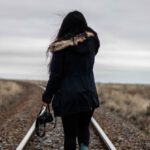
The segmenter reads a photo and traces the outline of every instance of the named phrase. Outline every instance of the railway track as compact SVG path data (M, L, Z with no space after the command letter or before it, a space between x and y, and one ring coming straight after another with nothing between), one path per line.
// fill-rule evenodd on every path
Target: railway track
M112 142L111 141L100 126L94 118L92 116L91 123L92 125L94 130L96 131L91 133L94 134L94 133L98 135L101 138L99 139L97 140L99 140L99 144L101 142L104 141L103 142L102 146L103 144L103 149L116 150L116 149ZM16 150L21 150L25 149L30 142L32 137L34 138L33 135L35 131L35 127L36 121L34 121L32 125L24 137L20 143L17 147ZM41 114L43 114L45 110L45 106L44 106L41 112ZM29 147L33 147L31 146L34 142L34 141L32 138L33 143L32 141ZM39 86L44 90L45 88L43 86ZM95 149L99 149L97 145L97 148ZM95 138L98 138L97 135ZM102 140L102 141L100 141L100 139ZM63 147L60 148L63 149ZM100 150L101 149L102 149L101 147Z

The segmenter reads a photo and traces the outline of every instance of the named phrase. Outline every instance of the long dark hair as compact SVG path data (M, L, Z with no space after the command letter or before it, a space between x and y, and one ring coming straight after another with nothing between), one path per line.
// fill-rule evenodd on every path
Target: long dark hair
M73 36L80 33L84 32L88 27L86 20L82 13L78 11L73 11L69 13L68 13L63 20L63 21L60 28L58 33L57 35L57 39L66 38L71 37L69 36Z
M69 38L83 32L89 28L87 24L86 20L84 16L81 12L77 11L73 11L71 12L70 12L65 16L63 20L60 28L55 39L56 40L60 40L65 38ZM46 54L48 58L48 56L49 52L51 44L50 44L48 48Z

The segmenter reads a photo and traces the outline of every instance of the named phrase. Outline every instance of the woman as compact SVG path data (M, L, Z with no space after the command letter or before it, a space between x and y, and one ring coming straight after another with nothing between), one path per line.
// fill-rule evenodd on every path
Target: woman
M48 51L52 52L52 57L49 68L50 75L45 92L43 93L42 100L46 103L52 103L53 111L54 109L55 116L61 116L62 120L64 132L64 150L76 150L76 138L78 139L78 143L81 150L88 150L89 142L89 128L90 120L93 114L95 108L99 106L99 102L93 73L93 68L95 56L97 53L100 45L98 37L95 31L94 31L88 26L83 14L77 11L73 11L68 14L64 19L60 28L57 36L55 41L49 46Z

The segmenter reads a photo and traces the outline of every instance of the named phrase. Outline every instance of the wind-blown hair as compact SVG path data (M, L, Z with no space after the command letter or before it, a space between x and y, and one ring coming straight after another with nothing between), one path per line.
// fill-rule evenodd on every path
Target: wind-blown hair
M63 20L63 21L60 28L58 33L57 35L57 39L62 38L73 36L80 33L84 32L87 28L88 27L87 24L86 20L82 13L78 11L75 11L68 13Z
M74 36L85 31L87 28L88 30L88 26L85 18L81 12L77 11L73 11L69 13L64 17L64 18L62 22L61 26L55 39L55 41L57 40L66 39ZM47 57L50 49L51 44L50 44L47 50Z

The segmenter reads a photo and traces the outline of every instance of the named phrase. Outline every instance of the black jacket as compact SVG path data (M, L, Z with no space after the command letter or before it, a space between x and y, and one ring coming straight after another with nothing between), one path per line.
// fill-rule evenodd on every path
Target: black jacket
M50 103L52 99L52 105L54 112L56 116L62 116L89 110L93 109L99 106L99 102L98 95L96 89L95 81L93 71L93 67L95 59L95 55L97 54L100 44L97 34L91 29L84 33L78 35L73 38L69 39L65 39L58 41L54 42L51 47L52 52L52 56L50 68L50 74L48 82L46 88L45 92L43 93L42 100L45 102Z

